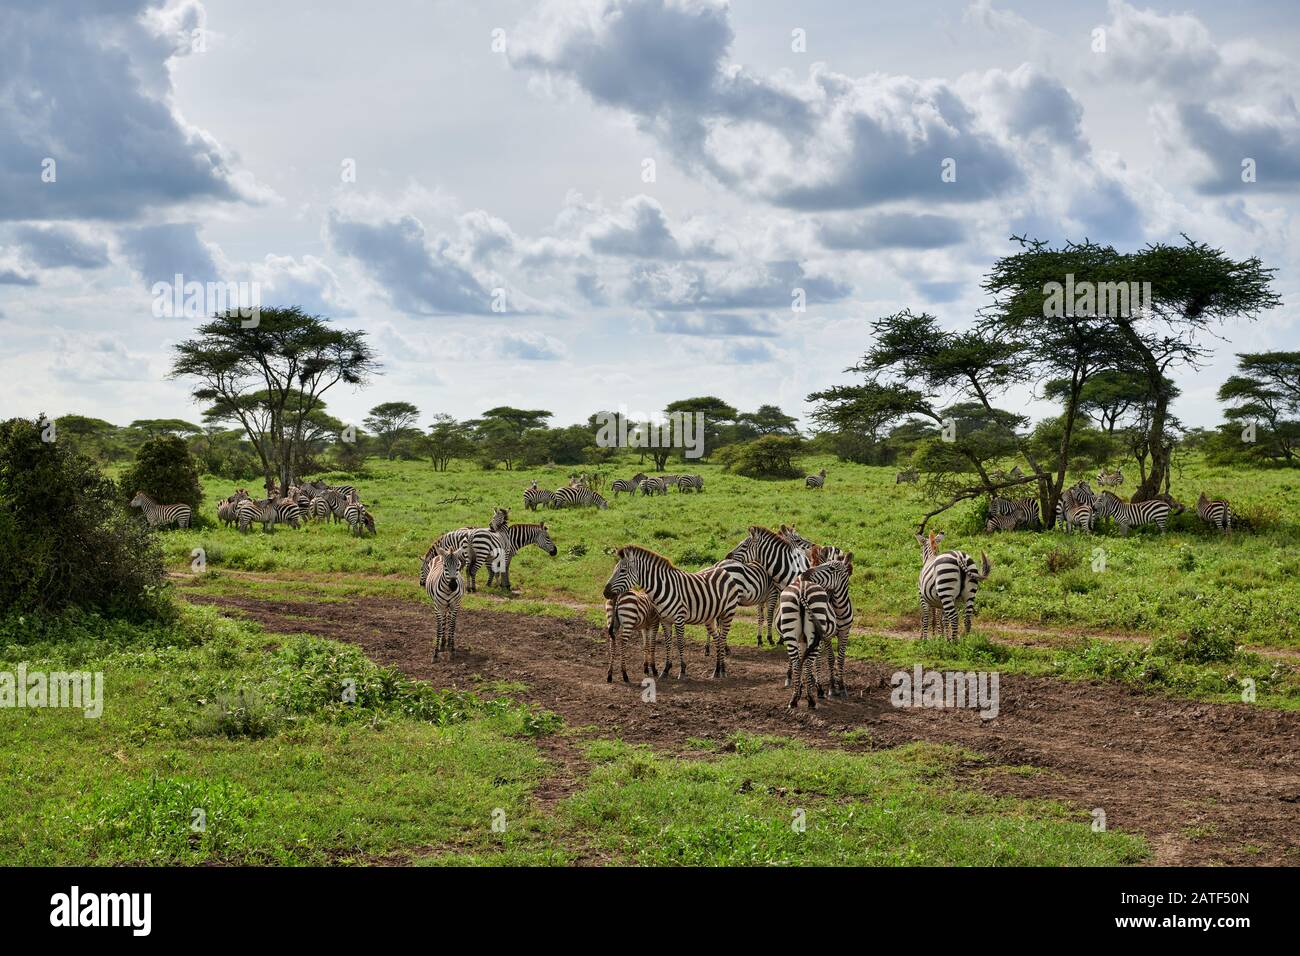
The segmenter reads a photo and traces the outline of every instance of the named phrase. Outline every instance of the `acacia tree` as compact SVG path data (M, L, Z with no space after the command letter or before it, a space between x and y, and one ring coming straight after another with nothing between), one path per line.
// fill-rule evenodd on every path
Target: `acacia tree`
M1300 454L1300 352L1238 353L1238 371L1219 388L1218 400L1229 404L1224 417L1238 426L1255 425L1254 446L1260 454L1293 463Z
M284 488L296 477L293 472L311 415L323 406L323 397L335 384L364 385L379 366L363 332L332 328L321 318L294 308L261 308L258 323L249 327L236 310L216 316L198 328L198 337L179 343L170 377L190 376L199 381L191 395L201 402L211 403L243 427L261 462L268 484L275 480Z
M1013 236L1024 251L998 260L984 288L996 298L992 311L1001 317L1040 326L1036 319L1061 316L1051 306L1062 285L1070 283L1082 291L1080 299L1065 304L1070 312L1095 320L1105 348L1119 354L1110 367L1138 369L1146 380L1150 408L1144 422L1151 469L1133 496L1134 502L1156 497L1168 482L1173 449L1169 373L1178 366L1194 366L1209 353L1201 341L1215 327L1232 317L1255 318L1259 312L1282 304L1271 288L1274 270L1263 267L1258 257L1238 261L1184 235L1182 245L1155 243L1133 253L1121 253L1106 244L1068 242L1057 249L1042 241ZM1129 289L1149 290L1149 300L1134 306ZM1125 307L1102 307L1102 292L1106 293L1111 306L1126 302Z
M420 414L418 407L408 402L398 401L383 403L372 408L363 422L374 435L382 453L390 460L394 457L394 447L399 439L410 434Z

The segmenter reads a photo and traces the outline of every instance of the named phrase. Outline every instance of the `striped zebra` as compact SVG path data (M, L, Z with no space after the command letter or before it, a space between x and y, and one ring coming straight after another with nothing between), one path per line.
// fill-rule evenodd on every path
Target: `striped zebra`
M625 683L629 681L626 665L626 642L630 632L636 631L641 635L643 650L643 674L657 677L656 643L658 631L666 625L647 595L637 590L623 593L606 601L606 617L609 642L609 665L607 673L607 682L613 682L615 647L616 642L621 660L622 679Z
M334 491L345 499L358 495L355 486L345 484L340 486L328 487L326 490Z
M335 489L327 489L316 498L326 503L332 523L337 523L345 520L346 510L349 504L353 503L351 497L343 494Z
M806 682L808 707L815 711L817 698L823 695L823 690L817 680L816 665L824 641L828 642L835 628L835 617L829 592L813 580L800 576L781 591L778 627L789 661L786 686L794 688L788 707L795 710Z
M364 534L367 530L373 535L377 533L373 517L365 506L359 502L353 502L345 508L344 519L347 523L352 534L357 535Z
M219 521L227 527L233 525L237 519L236 508L239 502L250 499L246 489L238 489L236 493L218 503L217 512Z
M524 493L524 505L527 511L535 511L539 508L549 507L553 504L554 495L551 491L540 488L535 481Z
M684 493L691 491L698 493L703 493L704 489L704 484L702 476L693 474L680 476L678 483L679 492Z
M1103 488L1123 486L1124 481L1122 470L1116 469L1113 473L1109 473L1104 470L1096 476L1096 479Z
M988 511L989 515L1010 515L1016 518L1018 522L1027 526L1032 526L1040 522L1040 506L1037 498L1015 499L1000 498L995 496L990 501Z
M923 565L917 582L922 622L922 640L928 640L932 617L937 610L943 618L939 628L944 637L953 641L957 640L959 629L959 610L967 601L966 591L968 566L968 556L963 553L951 552L938 553L938 545L943 537L935 531L928 536L917 533L916 538L922 547Z
M1094 506L1085 501L1064 496L1058 501L1057 510L1057 522L1068 533L1078 530L1089 532L1093 531L1094 517Z
M1005 532L1014 531L1019 525L1019 519L1013 515L1009 514L1000 514L998 515L990 514L986 522L986 533Z
M640 490L644 496L662 495L667 493L668 488L668 484L665 478L661 476L647 477L640 485Z
M1120 527L1122 536L1127 536L1131 528L1155 523L1162 534L1166 533L1172 506L1162 499L1153 499L1137 503L1126 503L1109 491L1104 491L1098 496L1094 509L1097 517L1112 517Z
M447 550L437 547L431 562L421 576L421 586L433 601L436 621L436 632L433 658L436 662L440 653L445 649L449 658L454 656L455 631L463 596L463 585L460 575L465 559L464 549Z
M664 482L666 486L675 486L679 485L682 476L674 474L665 474L658 477Z
M586 487L567 487L556 490L551 504L552 508L579 507L595 507L603 510L608 508L608 501L596 492Z
M824 488L825 481L827 476L827 471L823 467L817 475L807 476L805 480L806 489L819 489Z
M751 562L762 568L771 579L776 596L799 574L809 569L810 565L807 552L780 533L758 526L749 528L749 535L727 555L729 559ZM770 616L767 636L769 645L774 644ZM793 532L792 528L782 527L782 532ZM769 607L772 598L769 594Z
M240 533L247 533L254 523L262 524L264 531L270 531L273 524L282 522L297 530L301 516L301 512L296 503L288 498L277 499L246 500L240 502L237 507L237 522Z
M552 557L557 557L558 549L551 538L546 525L542 524L514 524L495 532L487 532L496 539L490 542L487 536L476 533L471 536L472 551L466 571L472 579L480 565L488 569L487 587L492 587L495 579L500 579L500 586L507 591L512 590L509 576L510 566L514 556L521 550L530 545L535 546Z
M849 590L853 569L853 554L839 549L814 547L809 555L812 567L800 575L801 579L812 582L824 589L830 598L834 620L836 647L833 654L828 644L825 658L828 670L828 686L832 696L848 697L845 679L845 659L854 616L854 609Z
M1237 519L1227 500L1221 499L1210 500L1203 491L1198 500L1196 509L1198 517L1203 521L1218 530L1226 533L1231 531Z
M640 486L648 477L643 473L639 473L631 479L618 479L611 483L611 490L615 499L621 493L626 493L634 495Z
M331 514L331 507L329 501L323 496L317 496L311 500L309 515L313 520L325 520L330 518Z
M679 664L679 678L685 678L684 636L686 624L716 624L713 679L725 677L728 633L737 607L738 593L729 576L686 572L676 567L668 558L638 546L627 546L617 550L618 562L604 588L605 599L614 599L621 593L637 589L644 590L661 616L673 625ZM671 646L666 639L665 665L660 677L668 676L671 669Z
M142 508L149 529L163 527L175 523L179 528L186 529L191 528L192 518L192 509L188 504L179 504L161 505L143 491L138 491L131 501L129 506Z
M766 623L770 642L780 590L774 587L771 576L760 566L751 562L728 558L702 570L701 574L728 575L737 591L737 608L754 607L758 608L757 645L762 646L764 624ZM710 644L706 642L704 652L707 658L711 653ZM710 634L714 634L714 627L709 627Z
M910 469L898 473L896 477L896 486L902 484L915 484L919 482L919 472L915 469Z

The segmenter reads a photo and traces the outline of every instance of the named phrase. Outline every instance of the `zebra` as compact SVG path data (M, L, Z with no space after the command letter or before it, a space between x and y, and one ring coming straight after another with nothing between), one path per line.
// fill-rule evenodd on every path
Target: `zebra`
M1019 525L1019 520L1016 516L1009 514L1002 514L996 515L990 514L986 522L986 533L1003 532L1014 531Z
M164 527L173 523L182 529L190 529L192 521L192 508L185 504L160 505L143 491L138 491L131 501L129 506L141 508L149 528Z
M1040 521L1039 513L1040 507L1037 498L1017 499L1007 499L994 496L990 501L988 512L992 515L1010 515L1015 517L1019 523L1032 526Z
M749 528L749 535L726 556L730 559L751 562L762 568L772 580L773 594L769 594L769 607L773 607L773 599L779 599L780 592L799 574L809 569L810 565L807 552L783 535L794 530L783 526L781 534L759 526ZM769 645L774 644L772 633L772 616L769 612L767 637Z
M799 577L804 580L813 582L825 590L830 597L832 607L836 645L834 654L828 646L826 659L828 668L829 688L832 696L848 697L845 679L845 660L854 614L854 609L849 591L849 587L853 570L853 554L839 549L814 547L809 555L812 566Z
M355 486L345 484L340 486L328 487L325 490L334 491L345 499L358 495Z
M647 478L641 482L640 487L641 491L644 496L652 496L658 494L666 494L668 489L668 484L666 480L663 476L658 476Z
M228 527L237 521L236 508L239 502L248 499L249 495L245 489L238 489L235 494L218 503L217 511L219 522Z
M959 607L965 599L967 564L965 555L952 552L939 553L937 549L942 537L938 532L931 532L929 536L917 533L916 537L922 548L923 564L918 581L919 600L922 619L922 640L928 640L932 617L937 610L942 616L940 630L946 639L950 634L953 641L957 640L959 624Z
M317 496L311 500L309 514L312 519L324 520L329 518L331 514L331 506L328 500L323 496Z
M278 499L244 500L237 505L237 515L238 527L241 533L246 533L254 523L262 524L264 531L268 531L274 523L286 523L297 529L302 512L293 501L286 498Z
M552 508L577 507L596 507L603 510L608 508L608 502L600 494L585 487L567 487L556 490L551 504Z
M676 567L668 558L638 546L627 546L617 550L618 562L604 588L605 599L614 599L621 593L637 589L644 590L661 616L673 625L679 664L679 678L685 678L684 637L686 624L716 624L713 679L725 677L727 650L727 638L738 602L738 592L729 575L713 575L706 572L686 572ZM666 639L665 667L659 676L667 678L671 669L671 648Z
M1203 491L1197 502L1197 514L1199 518L1219 531L1230 532L1237 518L1227 500L1221 499L1210 500Z
M823 641L828 640L835 627L835 619L829 592L813 580L800 576L783 589L780 596L780 606L778 627L789 661L786 686L794 688L788 709L796 709L806 681L808 705L811 710L816 710L816 698L824 694L816 676L816 665Z
M898 473L896 477L896 486L902 484L915 484L919 482L919 472L915 469L910 469Z
M551 538L546 525L542 524L519 524L511 525L496 532L489 531L485 534L475 533L470 536L472 550L466 570L472 582L480 564L488 568L487 586L492 588L495 578L500 578L500 585L505 590L511 590L509 575L510 565L514 555L527 546L534 545L552 557L558 556L558 549Z
M823 467L817 475L806 476L805 485L807 489L819 489L824 488L825 481L827 476L827 471Z
M1121 529L1121 535L1127 536L1131 528L1155 523L1162 534L1166 533L1172 508L1168 502L1158 498L1136 503L1126 503L1109 491L1104 491L1098 496L1094 509L1097 516L1112 516Z
M352 496L346 495L335 489L329 488L322 492L316 500L324 500L329 510L329 515L333 524L345 520L346 509L352 502ZM355 495L354 489L351 495ZM312 514L316 513L314 508Z
M524 505L527 511L535 511L541 507L550 507L553 503L554 495L551 491L540 488L535 481L532 486L524 491Z
M445 649L449 658L454 656L454 645L456 625L462 601L464 588L459 574L465 560L464 548L448 550L436 546L432 561L421 576L421 586L433 601L436 620L436 633L433 660L437 661L439 654Z
M1123 485L1124 481L1123 475L1121 470L1117 469L1112 473L1107 473L1104 469L1095 478L1103 488L1110 487L1118 487Z
M616 643L618 644L621 660L622 678L625 683L629 681L626 666L626 641L630 630L641 633L643 649L643 674L657 676L656 644L658 631L666 625L647 595L638 591L629 591L606 601L606 617L609 642L609 664L606 683L613 682L613 667Z
M640 473L631 479L618 479L612 482L611 486L611 490L615 499L621 493L635 494L642 482L646 480L647 476L642 473Z
M377 533L373 517L364 505L359 502L354 502L345 508L345 520L349 526L351 533L355 535L362 534L367 530L373 535Z
M1094 509L1092 504L1082 500L1076 500L1068 493L1058 501L1057 510L1057 525L1063 525L1068 534L1076 529L1092 532L1094 523Z
M731 558L727 558L702 571L706 574L729 576L736 588L738 596L737 607L758 607L757 645L761 648L765 621L770 635L773 627L780 590L774 587L771 577L762 567L754 563ZM710 645L706 643L704 653L706 657L710 655Z
M697 493L703 493L704 489L704 484L703 479L700 475L690 474L681 476L678 482L679 492L684 493L688 491L693 491Z
M503 550L506 546L500 535L508 526L508 509L496 508L487 528L478 528L466 527L449 532L439 537L427 551L422 560L421 585L438 548L441 547L445 550L453 550L466 546L466 562L473 562L476 552L467 546L470 539L476 532L483 532L491 535L496 549ZM471 592L476 590L477 563L473 568L473 576L467 575ZM487 566L492 567L492 553L488 550Z

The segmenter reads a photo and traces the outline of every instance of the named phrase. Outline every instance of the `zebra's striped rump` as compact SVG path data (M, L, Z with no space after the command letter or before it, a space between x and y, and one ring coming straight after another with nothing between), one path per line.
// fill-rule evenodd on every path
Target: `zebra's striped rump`
M149 529L164 527L174 523L180 528L185 529L190 527L192 522L192 508L186 504L160 505L143 491L138 491L130 503L130 507L138 507L142 509Z
M643 674L657 677L657 663L655 649L658 631L664 626L664 622L647 595L638 591L624 593L606 601L607 634L609 641L609 664L607 672L607 682L613 682L615 647L616 642L621 661L622 680L629 682L626 666L626 642L631 631L641 633L643 649Z
M816 664L824 643L835 630L835 619L830 595L824 587L801 575L781 591L778 617L778 629L785 647L789 661L786 686L794 688L789 704L790 709L797 708L800 697L806 683L809 709L816 709L818 697L824 697L824 691L817 679Z
M1095 514L1099 517L1113 517L1116 523L1120 526L1122 535L1127 536L1131 528L1155 523L1162 534L1166 532L1170 515L1173 508L1169 503L1161 499L1153 499L1136 503L1126 503L1109 491L1104 491L1098 497L1094 506Z
M698 493L702 493L704 489L703 477L692 474L690 475L681 475L678 481L679 492L684 493L691 491Z
M1199 518L1217 530L1230 533L1237 518L1227 500L1220 499L1210 500L1203 491L1198 499L1196 511Z
M608 508L608 502L602 496L588 488L582 486L574 487L559 488L554 494L551 504L552 508L577 507L595 507L603 510Z

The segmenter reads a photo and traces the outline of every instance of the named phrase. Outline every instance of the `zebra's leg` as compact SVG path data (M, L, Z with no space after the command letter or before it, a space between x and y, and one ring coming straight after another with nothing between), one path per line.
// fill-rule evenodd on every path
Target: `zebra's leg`
M930 623L932 618L931 607L929 602L923 594L920 598L921 622L922 635L921 636L922 641L928 640L929 635Z
M703 645L703 655L706 659L712 657L715 629L717 625L717 620L708 622L704 622L704 626L706 631L706 640Z
M433 658L436 663L443 646L444 637L443 620L443 613L435 604L435 646Z
M684 648L685 642L685 629L686 627L684 618L677 621L675 628L675 640L678 657L679 667L679 679L686 679L686 674Z
M607 675L606 679L607 683L612 683L613 679L613 667L615 652L615 645L622 630L621 623L616 627L612 626L607 629L607 635L608 651L607 656L608 660Z
M449 658L454 658L455 644L455 636L457 620L460 608L459 600L455 600L450 606L448 616L448 654Z
M817 706L817 700L823 692L817 677L818 654L816 645L810 651L806 651L801 669L806 679L807 699L810 710L815 710Z
M788 705L788 709L797 709L799 701L803 688L803 672L804 660L801 647L802 639L787 642L787 651L789 656L788 685L793 688L791 698Z
M621 675L624 683L629 683L630 679L627 670L627 659L626 648L631 629L630 627L622 627L619 631L619 644Z
M713 678L718 679L726 676L726 659L729 653L727 639L733 616L725 614L715 622L717 629L716 640L717 644L715 658L715 666Z
M666 621L663 623L664 631L664 645L665 651L664 664L658 676L662 679L670 676L671 672L674 631L675 625L670 622Z
M951 642L956 642L959 637L959 613L955 601L950 605L945 605L943 614L944 634ZM951 637L947 637L950 633Z

